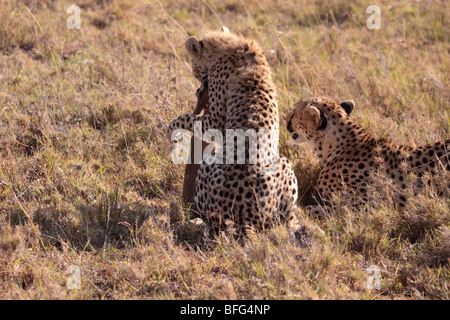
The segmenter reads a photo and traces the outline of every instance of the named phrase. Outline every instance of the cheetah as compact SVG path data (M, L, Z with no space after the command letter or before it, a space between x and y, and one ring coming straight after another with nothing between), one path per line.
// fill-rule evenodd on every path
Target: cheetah
M195 203L200 217L213 232L229 231L241 235L247 235L249 231L260 231L270 227L275 223L284 223L292 230L298 230L298 224L296 219L297 181L289 161L284 157L278 155L279 122L276 92L268 63L257 43L231 33L221 32L210 32L201 42L192 36L184 43L191 58L193 74L197 80L207 79L208 104L209 112L201 115L188 113L180 116L171 122L167 130L167 137L172 141L176 130L181 129L194 132L195 122L200 121L202 125L201 134L205 135L210 129L219 130L223 136L223 143L218 147L227 161L217 161L212 163L203 157L196 180ZM234 130L244 132L255 130L258 140L258 150L250 148L250 137L245 137L243 153L238 150L239 138L228 133ZM228 139L232 141L233 149L226 149Z
M425 182L431 185L436 184L436 179L432 178L426 181L427 173L432 177L436 176L438 170L450 171L450 139L415 148L401 145L384 139L376 139L368 132L357 124L350 116L355 106L354 101L346 101L339 103L330 98L317 97L302 99L296 103L292 112L287 115L287 130L291 133L294 143L308 142L312 147L319 160L321 168L317 184L317 192L322 199L329 200L333 194L341 194L343 190L349 190L358 195L358 200L350 201L350 206L354 207L367 205L367 189L373 180L373 173L382 173L393 181L395 187L394 200L397 208L401 209L407 205L407 200L404 193L406 189L412 188L415 193L419 191ZM313 215L324 216L328 215L326 207L308 206L307 210ZM434 187L447 195L450 187L447 178L443 185ZM414 175L417 179L408 179L410 174Z

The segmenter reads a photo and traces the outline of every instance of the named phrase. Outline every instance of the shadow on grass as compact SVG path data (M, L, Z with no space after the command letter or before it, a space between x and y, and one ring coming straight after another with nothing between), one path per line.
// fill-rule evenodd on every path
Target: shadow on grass
M122 248L128 245L135 245L139 240L140 235L144 222L152 216L156 215L152 207L138 202L127 204L119 203L117 191L109 194L104 195L99 203L93 205L77 204L73 207L67 208L58 208L54 206L38 209L31 215L32 222L39 230L41 238L45 245L49 245L59 247L64 243L76 249L81 250L97 249L107 246L112 246L116 248ZM28 218L22 210L13 210L6 213L6 218L11 225L20 225L29 223Z
M136 203L125 205L114 202L105 201L103 204L91 206L82 204L77 204L75 212L65 212L54 207L50 207L37 210L33 216L33 223L38 226L45 242L58 247L63 241L78 249L95 249L110 245L116 248L122 248L128 244L135 244L138 239L140 229L144 222L149 218L152 213L152 208Z

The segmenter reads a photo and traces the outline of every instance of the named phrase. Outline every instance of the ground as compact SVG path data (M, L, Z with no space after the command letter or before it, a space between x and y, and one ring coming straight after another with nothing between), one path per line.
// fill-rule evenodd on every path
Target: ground
M308 148L291 145L282 121L286 114L300 98L319 95L357 102L353 118L379 138L387 137L400 143L417 146L450 136L450 85L449 10L447 1L435 2L379 1L381 24L378 31L366 27L368 1L320 1L113 1L12 1L0 0L0 298L135 299L450 299L450 219L449 198L411 197L412 209L399 215L379 190L372 195L373 210L348 212L337 205L332 220L314 221L299 211L299 218L309 225L316 225L324 231L309 248L298 247L282 226L252 237L243 245L224 235L214 239L204 239L191 211L181 208L183 166L172 163L169 146L163 138L170 119L194 109L198 83L192 76L184 43L190 35L201 37L207 30L219 30L222 25L259 42L269 60L278 92L281 121L280 150L294 165L299 182L299 206L307 204L318 172L318 163ZM70 15L65 9L75 3L81 8L81 30L68 29L66 23ZM381 282L379 289L367 284L375 272L366 270L371 266L379 267ZM76 270L80 270L80 281L76 282Z

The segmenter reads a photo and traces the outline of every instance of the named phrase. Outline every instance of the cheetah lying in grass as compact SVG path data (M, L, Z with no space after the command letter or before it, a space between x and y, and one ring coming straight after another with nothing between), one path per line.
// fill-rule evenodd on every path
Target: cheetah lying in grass
M404 191L411 188L417 193L426 184L432 187L442 194L449 195L450 183L448 178L450 174L450 139L416 148L400 145L394 142L375 138L360 126L349 116L356 105L351 100L340 103L328 98L317 97L304 99L296 103L293 110L287 117L287 129L292 135L295 144L306 141L310 143L319 159L321 169L317 184L317 190L321 198L328 200L335 194L339 194L345 189L349 189L359 196L350 204L354 206L364 206L368 200L366 190L373 180L373 174L381 171L393 181L395 188L394 199L399 208L405 207L408 202ZM307 209L314 215L326 215L327 207L312 206Z

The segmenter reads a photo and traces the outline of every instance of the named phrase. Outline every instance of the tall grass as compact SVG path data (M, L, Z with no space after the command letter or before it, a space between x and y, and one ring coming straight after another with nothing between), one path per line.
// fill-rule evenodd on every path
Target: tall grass
M298 212L301 221L315 230L315 242L308 248L297 247L291 234L281 226L250 238L243 244L225 234L214 237L206 235L190 210L182 207L180 198L183 168L170 162L170 146L164 139L165 128L171 119L194 108L197 84L191 73L183 43L190 34L200 38L207 30L217 30L223 25L260 43L269 61L278 90L281 126L279 150L293 162L299 180L300 206L310 202L319 167L309 148L289 145L283 118L295 101L308 96L321 95L357 101L354 118L376 136L411 145L420 145L450 136L449 79L449 11L447 1L421 2L381 1L381 30L366 29L368 1L265 1L76 1L81 10L81 30L68 30L66 25L68 1L0 1L0 261L0 298L143 299L449 299L449 256L450 248L449 199L435 196L432 191L411 200L411 207L400 215L382 193L373 193L371 206L367 211L349 210L337 200L332 220L316 221ZM382 285L380 290L368 289L366 269L372 265L381 268ZM81 289L68 291L68 269L72 264L81 267Z

